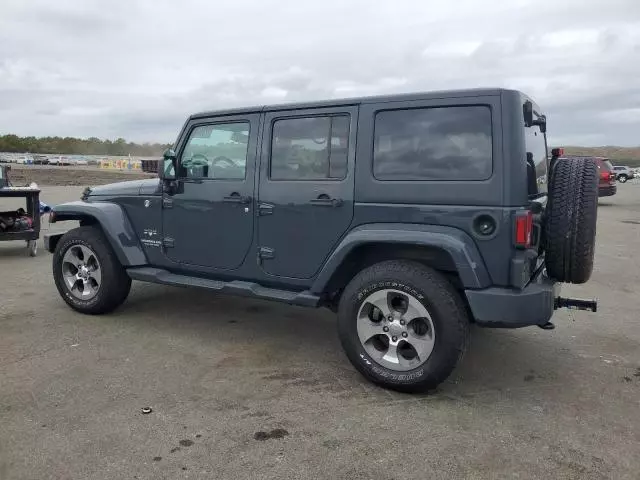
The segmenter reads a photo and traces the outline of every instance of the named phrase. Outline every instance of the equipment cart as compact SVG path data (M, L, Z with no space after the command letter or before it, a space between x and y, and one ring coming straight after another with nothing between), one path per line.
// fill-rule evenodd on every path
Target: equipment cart
M37 255L37 241L40 235L41 222L40 213L40 188L7 186L6 169L2 168L0 171L0 205L3 198L26 198L26 211L21 210L15 211L0 211L0 222L4 222L5 227L13 221L15 226L12 228L0 228L0 241L26 241L29 255L33 257Z

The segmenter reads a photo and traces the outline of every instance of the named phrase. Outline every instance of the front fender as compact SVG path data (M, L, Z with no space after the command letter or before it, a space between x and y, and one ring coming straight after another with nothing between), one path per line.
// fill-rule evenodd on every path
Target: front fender
M361 246L369 244L400 244L440 248L445 251L451 256L463 285L467 289L478 289L487 287L491 284L491 280L483 260L472 238L461 230L451 227L433 225L403 224L367 224L355 228L343 239L328 259L311 287L311 292L318 294L324 291L332 276L350 252Z
M50 219L52 223L71 220L94 220L99 224L117 256L122 266L142 266L148 263L138 238L129 220L121 206L108 202L93 202L75 201L54 206Z

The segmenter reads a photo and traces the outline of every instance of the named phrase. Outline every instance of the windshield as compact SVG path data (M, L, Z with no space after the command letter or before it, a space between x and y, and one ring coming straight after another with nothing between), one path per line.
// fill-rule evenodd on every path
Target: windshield
M540 131L540 126L533 125L529 127L525 127L525 143L527 154L527 163L531 166L527 169L533 172L529 174L535 176L535 182L537 186L536 191L530 191L529 194L533 195L547 192L547 169L548 171L547 157L546 134Z

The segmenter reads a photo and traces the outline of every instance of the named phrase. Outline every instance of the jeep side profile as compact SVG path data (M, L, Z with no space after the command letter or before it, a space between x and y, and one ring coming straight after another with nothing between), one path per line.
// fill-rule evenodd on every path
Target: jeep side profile
M63 299L75 310L93 315L112 311L125 301L133 280L204 289L313 307L326 307L336 312L340 340L351 363L368 379L387 388L412 392L434 388L449 376L467 348L470 324L511 328L537 325L548 330L555 308L567 307L596 310L596 302L559 297L560 283L585 283L592 273L596 228L598 171L593 161L575 158L557 161L557 151L547 160L547 119L532 100L519 91L501 89L468 90L394 95L205 112L188 118L174 146L159 165L158 178L87 188L80 200L55 206L50 222L79 221L79 228L44 238L48 250L53 253L53 279Z

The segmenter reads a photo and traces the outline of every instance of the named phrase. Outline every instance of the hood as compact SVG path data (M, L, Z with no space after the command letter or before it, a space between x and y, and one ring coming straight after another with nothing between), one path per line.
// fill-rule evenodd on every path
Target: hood
M156 179L151 179L137 180L120 182L92 187L89 188L88 195L93 196L136 196L142 194L151 194L155 192L159 185L159 179L155 178Z

